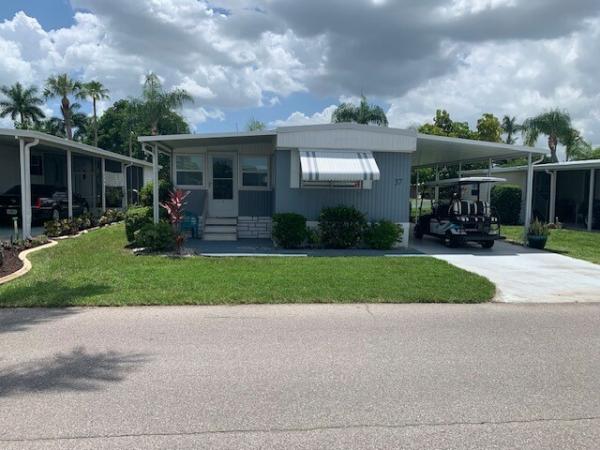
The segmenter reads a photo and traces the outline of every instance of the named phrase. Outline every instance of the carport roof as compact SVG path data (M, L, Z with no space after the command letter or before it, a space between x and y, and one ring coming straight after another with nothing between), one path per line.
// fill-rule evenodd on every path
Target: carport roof
M433 166L434 165L456 164L460 162L493 159L514 159L526 156L530 154L537 155L545 155L549 154L549 150L531 147L465 139L442 136L437 136L417 133L417 150L413 155L413 167Z
M269 142L278 145L278 136L293 132L313 133L313 132L350 130L357 131L362 135L373 134L389 137L390 142L397 142L392 140L392 136L405 136L409 139L413 139L412 148L402 149L412 154L413 167L417 167L450 164L466 161L486 160L490 158L497 159L512 159L524 157L530 154L539 155L549 154L548 150L538 148L441 136L436 136L418 133L414 130L373 126L350 123L307 125L282 127L272 130L265 130L249 132L232 132L201 134L166 135L158 136L143 136L138 138L141 143L156 144L171 150L201 145L202 146L224 144L234 145L244 143ZM363 150L378 151L392 151L391 147L387 149L370 147ZM381 144L382 139L368 140L375 146ZM334 139L340 140L339 135Z
M123 163L140 165L141 166L152 167L152 164L146 161L130 157L78 142L72 141L40 132L31 130L9 129L0 129L0 143L9 146L18 146L18 139L21 138L30 140L39 139L39 145L44 147L55 148L66 150L68 149L78 153L115 160Z

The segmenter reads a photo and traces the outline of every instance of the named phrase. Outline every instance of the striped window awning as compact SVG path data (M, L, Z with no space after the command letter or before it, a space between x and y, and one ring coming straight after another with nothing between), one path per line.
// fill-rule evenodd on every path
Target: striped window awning
M346 151L324 150L299 150L302 175L302 181L345 181L376 180L380 180L380 171L371 151Z

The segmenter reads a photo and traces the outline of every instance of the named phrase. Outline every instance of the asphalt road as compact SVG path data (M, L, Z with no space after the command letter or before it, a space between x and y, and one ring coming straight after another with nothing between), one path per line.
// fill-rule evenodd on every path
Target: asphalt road
M595 449L600 448L600 304L554 305L304 305L220 307L178 307L27 310L0 310L0 449L185 448L387 449L392 448L527 448Z

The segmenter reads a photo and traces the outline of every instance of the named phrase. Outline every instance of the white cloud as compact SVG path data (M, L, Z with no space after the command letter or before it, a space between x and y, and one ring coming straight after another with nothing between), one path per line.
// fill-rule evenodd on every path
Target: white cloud
M87 12L77 12L72 26L46 32L35 19L21 12L0 24L0 84L23 83L41 85L49 75L67 71L83 79L98 79L110 89L112 100L139 95L144 74L151 70L163 77L166 88L183 87L195 97L195 103L184 111L194 126L209 120L226 120L224 111L241 108L268 107L288 101L292 94L306 93L357 103L359 92L390 105L388 115L392 126L409 126L430 119L437 108L446 108L456 120L468 120L472 125L483 112L514 115L521 119L556 105L569 110L587 138L600 145L600 92L597 75L600 71L600 1L578 0L576 8L563 0L429 0L415 2L324 0L222 0L216 4L195 0L70 0L74 7ZM271 124L329 123L333 105L313 114L301 110ZM101 103L101 112L109 103Z
M311 115L307 115L299 111L294 112L287 117L286 119L273 121L268 125L275 127L283 126L304 125L331 123L331 116L337 105L329 105L320 112L316 112Z

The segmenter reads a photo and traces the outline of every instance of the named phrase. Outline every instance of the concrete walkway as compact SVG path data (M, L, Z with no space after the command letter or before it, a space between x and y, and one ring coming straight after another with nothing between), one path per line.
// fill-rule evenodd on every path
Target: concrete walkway
M411 239L411 247L421 252L449 262L454 265L485 277L496 284L498 290L494 301L521 303L557 303L580 302L600 302L600 265L594 264L562 255L528 248L503 242L497 242L493 249L486 250L474 245L462 248L450 249L440 244L439 240L425 237L422 241Z

